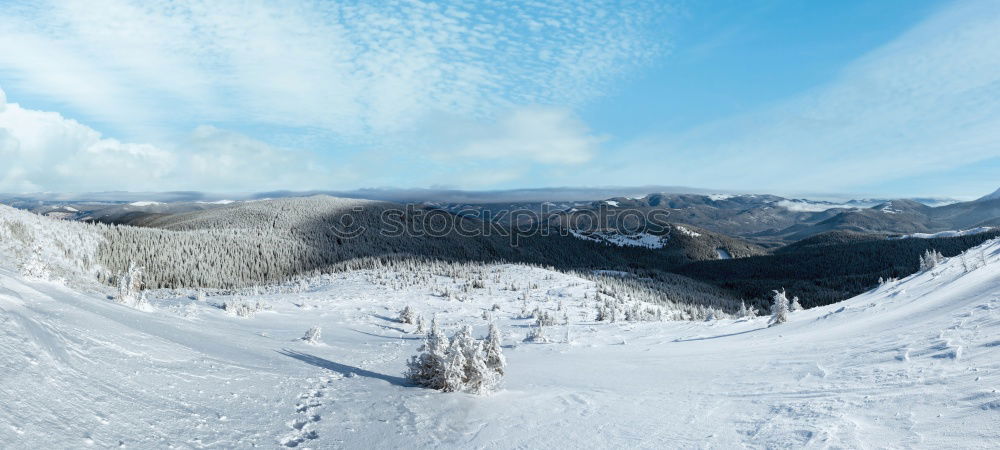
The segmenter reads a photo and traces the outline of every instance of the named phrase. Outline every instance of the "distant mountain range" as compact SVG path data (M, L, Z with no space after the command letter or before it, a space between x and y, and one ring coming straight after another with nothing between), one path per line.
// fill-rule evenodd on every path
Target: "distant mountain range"
M1000 199L985 198L970 202L939 203L923 199L926 203L916 200L853 200L840 203L787 198L771 195L683 194L656 193L633 197L616 197L590 202L561 202L485 204L450 203L433 203L429 205L458 214L503 220L511 218L500 215L498 211L517 210L523 213L515 217L520 224L529 222L535 213L534 219L551 226L570 227L582 217L632 210L648 215L655 211L665 212L668 222L690 225L721 234L740 237L765 245L778 245L796 241L830 231L846 231L891 235L895 234L928 233L1000 225Z
M386 201L384 197L406 199L403 203L418 204L421 208L442 210L459 216L499 222L505 225L574 228L581 217L593 214L633 210L647 215L654 212L664 213L670 223L684 225L770 247L775 247L832 231L845 231L891 235L948 231L1000 225L1000 190L974 201L960 202L937 199L866 199L835 202L752 194L732 195L703 190L699 193L666 192L591 198L614 190L635 190L639 188L559 189L471 192L451 190L404 190L372 189L340 193L353 198L363 197ZM152 194L104 193L70 197L41 194L0 197L0 202L44 215L65 219L148 226L161 217L213 209L234 203L290 196L290 191L242 195L243 200L223 199L192 192ZM568 200L537 200L560 196L572 198ZM603 224L601 231L621 231ZM493 201L498 198L521 199L513 201ZM460 199L464 201L444 201L440 199Z

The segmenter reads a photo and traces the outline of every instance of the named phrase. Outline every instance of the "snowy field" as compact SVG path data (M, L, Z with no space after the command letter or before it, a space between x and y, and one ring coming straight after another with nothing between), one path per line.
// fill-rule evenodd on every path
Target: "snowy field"
M924 272L838 304L792 313L789 323L767 328L767 318L697 322L595 323L595 281L543 269L509 265L483 267L485 286L467 288L468 280L446 274L357 271L231 295L153 292L149 312L111 302L111 289L91 284L79 286L26 278L7 257L0 274L0 442L6 448L248 448L428 448L772 448L776 447L845 448L996 448L1000 432L1000 243L993 241ZM487 332L484 312L502 328L508 368L502 389L489 396L431 391L410 385L401 375L422 341L412 325L397 323L398 312L408 305L426 318L435 315L447 332L470 323L480 339ZM544 329L551 343L522 343L533 320L520 318L525 306L551 311L558 324ZM248 318L228 314L218 306L238 299L268 307ZM322 327L321 344L309 344L300 338L312 326Z

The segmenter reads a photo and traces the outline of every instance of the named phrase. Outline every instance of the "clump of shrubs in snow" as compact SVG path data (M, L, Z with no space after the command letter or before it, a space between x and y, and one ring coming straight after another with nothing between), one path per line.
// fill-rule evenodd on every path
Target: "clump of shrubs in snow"
M498 388L503 376L506 363L500 346L501 336L496 326L491 324L488 337L482 342L475 339L470 326L465 325L449 339L440 330L435 318L418 355L412 357L408 364L407 379L420 386L447 392L468 392L478 394L483 394L491 392Z
M259 301L252 303L239 299L233 299L223 303L222 309L229 314L244 318L251 318L257 312L269 309L267 306Z
M547 311L543 310L540 307L536 307L532 314L532 316L536 319L536 323L537 323L543 326L552 326L556 324L555 317Z
M529 328L528 332L527 332L525 337L524 342L543 343L547 343L551 341L545 334L544 330L544 326L541 321L536 321L533 327Z
M632 322L655 321L663 321L663 310L661 307L639 301L626 301L611 296L607 296L602 300L599 294L595 296L597 300L596 313L596 320L613 322L624 321ZM708 313L702 317L709 317ZM711 317L716 317L713 313Z
M307 343L315 345L321 343L321 328L318 326L313 326L307 330L305 334L301 339Z
M880 277L879 280L879 285L880 287L888 285L893 284L899 281L900 280L896 277L886 278Z

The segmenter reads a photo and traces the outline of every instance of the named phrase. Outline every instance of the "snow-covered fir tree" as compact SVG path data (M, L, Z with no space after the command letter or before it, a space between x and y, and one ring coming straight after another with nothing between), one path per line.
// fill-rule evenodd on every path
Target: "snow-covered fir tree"
M794 296L791 302L790 307L790 312L796 312L804 310L804 309L800 303L798 296Z
M788 319L789 307L789 301L784 290L779 291L775 290L774 292L773 303L771 309L771 320L770 318L769 326L785 323Z
M525 336L524 342L545 343L549 342L549 338L545 335L544 326L540 321L536 321L534 326L530 327Z
M436 317L431 320L430 329L425 337L424 343L420 348L421 353L412 357L408 363L408 369L405 375L411 381L417 385L433 389L443 389L445 383L444 372L449 344L448 339L441 333Z
M307 330L305 334L301 339L307 343L312 344L321 344L321 327L317 326L313 326Z
M483 345L483 349L485 356L485 360L487 367L501 377L505 374L506 360L502 352L502 335L495 323L490 323L489 332Z
M144 310L148 310L150 306L143 291L143 270L135 264L131 263L126 271L119 277L117 285L118 290L118 294L115 298L116 302L138 309Z
M457 339L452 339L447 348L444 359L444 365L441 372L441 385L440 390L447 392L457 392L461 391L465 388L467 359L461 345Z
M48 265L44 262L42 254L42 249L36 246L29 257L22 263L18 267L20 274L26 278L40 280L48 280L51 276L49 272Z
M944 257L940 252L934 249L928 249L920 258L920 271L926 271L931 269L935 267L942 261L943 261Z
M417 315L409 305L406 305L402 311L400 311L398 319L399 322L405 324L414 324L416 320Z
M450 392L457 392L461 391L479 394L491 392L499 386L506 364L499 342L499 332L491 328L490 335L485 342L478 341L472 334L472 326L464 325L449 340L442 335L434 319L431 330L428 334L420 354L411 358L406 376L411 381L420 386Z

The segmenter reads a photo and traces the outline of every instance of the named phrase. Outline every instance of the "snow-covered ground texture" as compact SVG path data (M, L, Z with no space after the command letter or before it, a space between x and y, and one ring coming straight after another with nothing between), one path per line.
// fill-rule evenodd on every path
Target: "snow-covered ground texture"
M539 268L514 265L485 266L471 275L440 267L423 270L360 270L236 293L150 292L151 312L140 311L108 300L108 289L95 285L75 286L22 277L9 255L0 260L0 427L0 443L9 448L246 448L250 447L371 448L829 448L988 448L1000 440L1000 242L992 241L928 270L835 305L792 313L787 323L767 328L767 318L705 321L595 322L597 281ZM422 341L414 326L396 322L397 313L407 305L427 319L435 315L449 335L462 324L472 324L477 338L485 336L488 317L501 327L508 365L502 390L487 396L433 391L412 386L400 375ZM549 343L523 343L532 320L521 318L537 306L554 316L556 324L545 328ZM314 325L321 328L319 344L301 339ZM219 307L243 303L246 318Z
M988 232L994 229L994 227L978 227L973 229L961 230L952 230L933 233L915 233L901 236L897 238L899 239L913 238L928 239L964 236Z
M609 231L605 231L583 232L575 230L570 230L570 233L577 238L597 242L601 242L620 247L640 247L652 249L659 249L664 247L670 236L655 235L650 233L636 233L628 234Z

